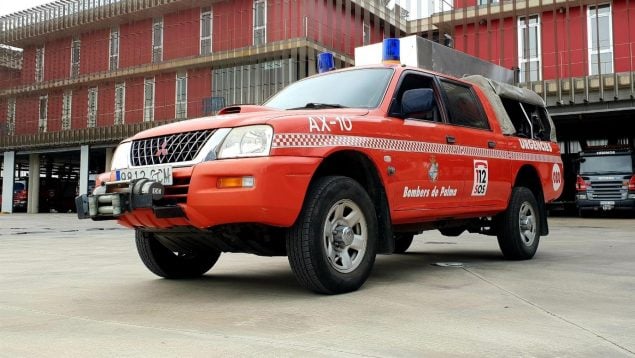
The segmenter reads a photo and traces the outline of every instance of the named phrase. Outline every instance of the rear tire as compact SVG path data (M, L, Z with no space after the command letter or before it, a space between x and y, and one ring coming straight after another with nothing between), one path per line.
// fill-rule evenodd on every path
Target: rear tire
M312 291L325 294L337 294L357 290L368 278L375 260L376 252L378 229L375 207L367 193L361 185L351 178L339 176L330 176L316 179L309 188L302 211L293 227L289 230L286 242L288 258L291 268L300 284Z
M149 270L158 276L170 279L197 278L201 276L211 269L217 261L220 255L220 251L192 252L174 252L166 247L157 240L153 234L137 230L135 234L137 250L142 261Z
M412 243L414 238L414 234L410 233L395 233L394 236L395 244L393 253L398 254L402 254L406 252L408 250Z
M530 189L523 187L514 187L512 193L511 198L507 209L500 218L498 231L497 235L499 246L505 258L513 260L525 260L530 259L534 256L539 244L541 228L541 220L538 202Z

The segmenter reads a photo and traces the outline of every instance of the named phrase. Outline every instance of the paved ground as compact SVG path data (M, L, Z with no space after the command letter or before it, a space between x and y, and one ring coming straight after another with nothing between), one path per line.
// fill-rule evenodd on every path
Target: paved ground
M410 356L635 356L635 219L587 219L555 218L551 220L552 234L542 242L535 260L524 262L502 261L495 239L476 235L447 238L433 232L423 234L406 255L379 256L370 280L358 292L337 296L318 296L297 286L285 258L265 258L239 254L226 254L202 280L171 281L156 278L140 263L134 247L133 233L108 222L81 221L64 214L37 215L16 214L0 216L0 357L30 356L155 356L339 356L403 357ZM438 262L463 262L464 268L432 266Z

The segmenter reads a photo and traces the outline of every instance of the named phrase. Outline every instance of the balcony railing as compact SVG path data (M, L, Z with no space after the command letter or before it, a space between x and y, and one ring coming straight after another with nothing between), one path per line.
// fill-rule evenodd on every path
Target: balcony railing
M617 101L631 101L635 96L635 72L622 72L603 75L599 75L576 77L521 83L519 86L531 89L543 97L548 106L557 106Z
M21 40L51 32L63 30L93 22L136 12L181 1L182 0L73 0L69 1L60 1L40 6L5 16L0 17L0 44L14 44Z
M335 53L336 57L349 65L353 64L352 58L339 53L330 48L326 48L317 42L302 38L293 38L285 40L267 43L263 45L246 47L228 51L219 51L205 56L193 56L166 61L156 64L148 64L123 68L112 71L104 71L81 75L77 78L52 80L4 89L0 89L0 97L22 95L32 92L56 90L79 85L93 85L107 80L116 81L122 81L128 78L147 76L159 73L171 72L208 66L213 67L222 67L242 61L253 61L271 58L282 55L286 55L293 49L305 48L312 49L318 52L330 50Z
M168 121L145 122L117 125L106 127L74 129L55 132L49 132L24 135L4 136L0 136L0 151L21 150L27 150L41 148L50 148L76 146L81 145L114 144L139 132L153 127L174 122L178 120L166 120Z

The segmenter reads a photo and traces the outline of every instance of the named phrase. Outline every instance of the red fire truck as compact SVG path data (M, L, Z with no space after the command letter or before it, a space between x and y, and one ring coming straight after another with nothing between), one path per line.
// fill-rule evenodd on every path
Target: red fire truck
M404 253L416 235L425 230L438 229L445 235L456 236L465 231L496 236L503 256L516 261L533 258L541 237L548 234L545 203L556 199L562 191L562 163L553 125L541 98L532 92L477 76L460 79L394 63L348 68L319 74L290 85L261 106L248 105L225 108L216 116L190 120L150 129L122 142L114 154L111 171L100 176L94 193L76 198L79 218L114 219L135 230L138 253L149 270L164 278L200 277L214 265L222 252L245 252L268 256L286 255L298 282L312 291L329 294L356 291L368 278L377 253Z

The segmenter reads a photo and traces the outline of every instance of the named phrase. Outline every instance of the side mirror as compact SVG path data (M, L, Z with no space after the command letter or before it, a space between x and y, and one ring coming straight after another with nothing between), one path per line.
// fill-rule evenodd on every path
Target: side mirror
M401 113L405 116L409 114L427 112L431 111L434 107L435 102L433 90L428 88L420 88L418 89L413 89L405 91L402 97Z

